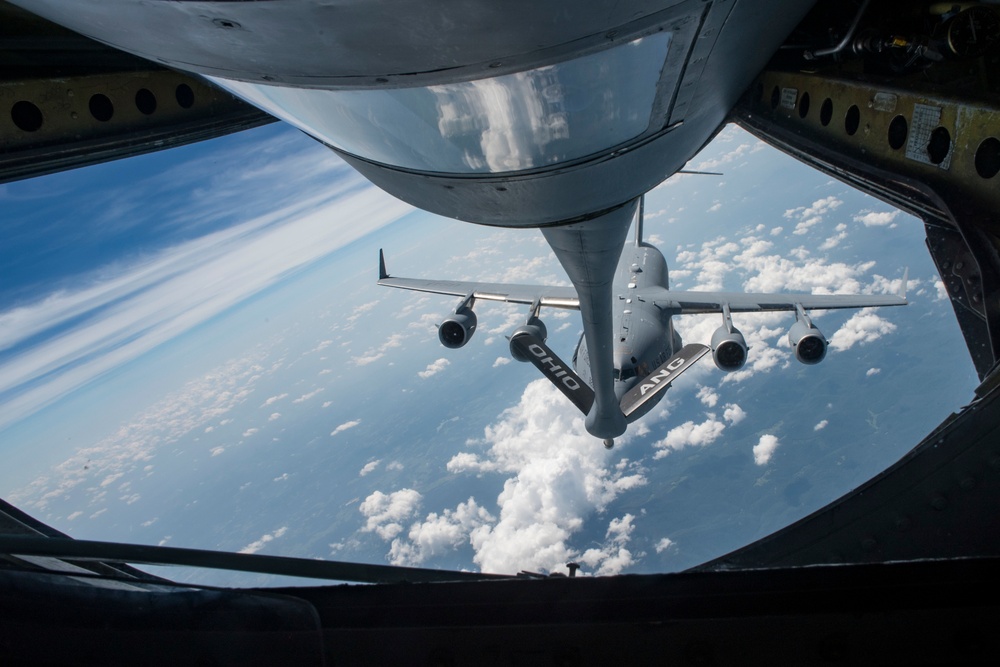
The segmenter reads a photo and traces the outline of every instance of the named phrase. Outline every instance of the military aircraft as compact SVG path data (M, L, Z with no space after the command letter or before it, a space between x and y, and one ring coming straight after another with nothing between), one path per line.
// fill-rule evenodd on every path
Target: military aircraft
M418 279L389 276L382 250L379 257L379 285L437 294L459 296L463 300L439 327L439 341L450 350L466 346L477 328L478 320L473 308L477 300L530 305L526 321L508 337L512 358L531 363L587 417L586 428L612 449L618 424L630 423L649 412L681 374L711 350L716 367L725 372L734 372L744 367L749 349L743 334L733 325L732 312L793 311L796 317L787 337L796 359L803 364L817 364L825 358L828 342L806 312L812 309L840 309L907 305L905 272L900 295L860 295L766 294L670 290L667 262L659 249L643 241L643 201L641 197L634 223L634 241L625 246L617 262L612 290L615 296L611 327L613 356L612 393L604 394L604 386L593 381L597 371L588 352L586 326L572 357L572 368L546 345L547 330L539 315L542 307L580 310L581 300L576 288L570 287ZM711 347L697 342L684 345L673 325L674 315L721 313L722 323L711 338Z

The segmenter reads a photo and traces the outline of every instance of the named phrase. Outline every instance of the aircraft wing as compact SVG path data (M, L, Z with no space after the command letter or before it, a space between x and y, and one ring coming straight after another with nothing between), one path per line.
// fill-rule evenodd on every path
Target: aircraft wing
M385 266L384 256L380 249L380 272L378 285L437 294L465 297L471 294L475 299L520 304L533 304L536 300L544 307L571 309L579 309L579 298L573 286L551 286L421 279L403 278L388 275Z
M822 309L842 309L904 305L908 303L905 295L859 295L837 294L822 295L789 293L781 294L759 294L755 293L676 291L660 288L651 288L639 291L637 298L653 301L659 308L672 311L676 314L699 314L720 312L725 305L733 312L795 311L799 305L805 310Z

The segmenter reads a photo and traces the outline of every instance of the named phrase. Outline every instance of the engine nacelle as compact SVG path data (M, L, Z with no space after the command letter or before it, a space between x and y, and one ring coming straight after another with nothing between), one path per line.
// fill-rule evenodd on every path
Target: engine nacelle
M464 306L458 309L454 314L442 322L439 328L439 339L442 345L451 349L461 348L470 340L475 331L477 324L477 317L471 308Z
M804 322L798 319L792 326L788 335L788 340L794 351L796 359L801 363L810 365L819 363L824 359L827 351L827 341L821 332L810 322Z
M723 325L714 332L711 341L711 345L713 352L713 359L717 367L724 372L733 372L742 368L747 360L747 347L745 339L741 332L736 328Z
M514 340L519 336L528 334L537 337L544 343L547 339L547 331L545 326L539 318L532 317L526 323L515 330L510 337L510 352L512 357L516 360L522 362L527 362L530 360L520 352L513 344Z

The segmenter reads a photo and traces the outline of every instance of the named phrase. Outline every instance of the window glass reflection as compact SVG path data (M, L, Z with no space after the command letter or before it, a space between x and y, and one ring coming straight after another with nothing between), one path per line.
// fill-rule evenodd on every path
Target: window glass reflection
M411 169L455 173L489 173L525 170L583 157L625 142L647 131L658 85L670 40L670 33L657 33L617 47L551 66L475 81L407 89L333 91L275 86L215 79L216 83L333 146L370 160Z

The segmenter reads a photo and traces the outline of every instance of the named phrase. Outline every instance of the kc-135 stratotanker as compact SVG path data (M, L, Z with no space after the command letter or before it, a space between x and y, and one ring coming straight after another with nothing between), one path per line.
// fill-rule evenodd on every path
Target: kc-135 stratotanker
M380 250L379 285L431 293L458 296L462 299L454 311L439 327L439 340L446 347L456 349L468 343L477 328L476 301L496 301L530 305L526 321L508 337L511 355L517 361L530 362L586 416L585 427L610 449L629 424L650 411L679 376L710 351L718 369L734 373L745 365L749 350L743 334L733 324L732 313L790 311L796 316L787 336L798 362L815 365L824 359L829 343L806 312L815 309L842 309L907 305L905 272L900 295L806 294L769 294L670 290L667 263L659 249L643 241L643 206L640 200L635 220L635 239L622 248L612 283L613 302L611 331L612 369L595 365L588 350L587 319L570 366L546 345L547 331L539 315L542 307L580 310L581 295L573 286L549 286L401 278L389 275ZM694 342L684 345L672 322L675 315L721 313L723 323L713 334L709 345ZM611 376L610 390L598 378L602 375Z

